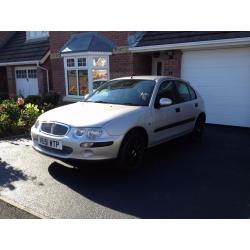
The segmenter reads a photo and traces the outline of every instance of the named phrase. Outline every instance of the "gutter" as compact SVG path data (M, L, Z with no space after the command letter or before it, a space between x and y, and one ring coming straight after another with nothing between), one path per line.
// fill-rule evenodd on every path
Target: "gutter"
M35 61L23 61L19 62L21 61L17 62L14 62L0 63L0 66L8 66L23 65L36 64L40 62L37 60Z
M154 45L150 46L134 47L129 48L129 51L134 52L148 52L165 50L186 49L196 49L220 47L233 46L238 46L249 45L250 47L250 37L243 37L245 38L240 38L224 39L216 40L202 41L194 42L178 43L172 44Z

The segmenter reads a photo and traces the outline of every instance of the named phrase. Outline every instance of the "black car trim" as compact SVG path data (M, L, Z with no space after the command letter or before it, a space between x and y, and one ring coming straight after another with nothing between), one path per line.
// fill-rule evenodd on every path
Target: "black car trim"
M155 129L154 132L158 132L163 130L171 128L185 124L190 122L195 121L195 117L193 117L188 119L187 119L177 122L163 126Z
M109 141L105 142L94 142L92 146L91 147L91 148L98 147L103 147L112 145L114 142L112 141Z

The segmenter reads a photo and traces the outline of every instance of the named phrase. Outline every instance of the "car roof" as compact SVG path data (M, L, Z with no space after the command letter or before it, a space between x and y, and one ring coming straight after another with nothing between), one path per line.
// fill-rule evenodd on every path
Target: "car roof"
M140 76L135 76L123 77L112 79L113 80L120 80L133 79L148 80L154 80L158 82L158 81L163 80L167 80L180 79L175 77L169 76L164 76L148 75L142 75Z

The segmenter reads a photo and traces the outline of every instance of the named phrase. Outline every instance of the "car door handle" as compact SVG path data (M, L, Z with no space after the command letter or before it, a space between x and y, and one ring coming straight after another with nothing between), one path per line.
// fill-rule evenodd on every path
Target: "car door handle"
M198 107L198 103L195 103L195 107Z
M180 107L179 107L175 109L177 111L175 112L180 112L180 110L181 112Z

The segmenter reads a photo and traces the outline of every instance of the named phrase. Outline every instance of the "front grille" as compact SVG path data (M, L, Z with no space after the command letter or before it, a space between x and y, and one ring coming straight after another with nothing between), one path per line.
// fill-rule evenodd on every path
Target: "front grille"
M56 123L52 123L52 122L50 123L42 123L41 126L41 131L46 133L49 134L55 135L57 136L61 136L65 135L68 131L69 127L68 126Z
M49 152L61 155L68 155L72 153L73 151L73 149L72 148L67 146L63 146L62 150L60 150L48 147L43 145L39 145L39 147Z

